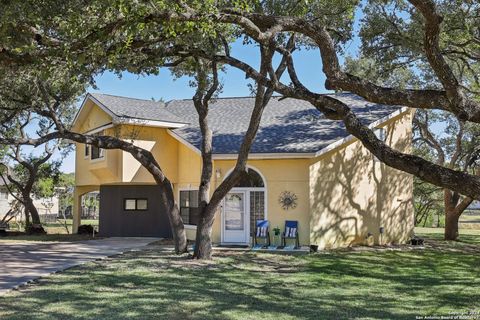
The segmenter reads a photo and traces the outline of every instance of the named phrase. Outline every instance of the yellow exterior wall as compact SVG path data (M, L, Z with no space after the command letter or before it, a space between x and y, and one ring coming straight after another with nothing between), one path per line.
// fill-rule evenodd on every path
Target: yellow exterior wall
M79 127L78 133L79 132L83 133L96 128L103 126L112 122L112 117L104 111L99 107L95 105L92 101L88 101L85 106L85 110L89 110L82 115L83 121Z
M124 138L128 141L132 142L136 145L151 151L157 161L167 177L173 184L178 181L178 157L179 142L169 134L165 128L161 128L141 126L122 125L120 131L117 135ZM150 173L129 153L122 151L122 173L121 182L126 183L154 183L154 180ZM133 138L132 140L128 138Z
M311 213L310 228L310 242L322 248L328 248L345 246L362 243L367 244L372 242L385 244L406 242L413 232L413 176L389 167L379 162L374 162L373 157L369 152L357 139L346 145L331 151L319 157L310 167L310 209ZM405 152L409 152L411 148L411 121L412 113L408 112L405 116L395 118L385 124L387 131L387 143L395 149ZM381 237L379 227L384 227L385 232ZM366 240L368 233L373 235Z
M182 143L178 143L178 179L174 185L175 199L177 204L179 204L179 190L197 190L200 183L200 179L202 167L201 157L198 152L194 151ZM194 240L196 237L196 227L186 226L187 239Z

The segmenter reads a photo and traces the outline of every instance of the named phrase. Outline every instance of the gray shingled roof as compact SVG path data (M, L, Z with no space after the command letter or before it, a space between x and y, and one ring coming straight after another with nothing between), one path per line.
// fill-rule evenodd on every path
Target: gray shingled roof
M349 135L341 121L328 120L308 102L289 98L280 100L279 97L273 97L265 109L255 141L250 153L314 153L336 141ZM241 98L221 98L210 104L209 123L214 134L213 141L213 153L218 154L234 154L238 152L240 146L247 128L254 103L254 98L249 97ZM200 149L201 136L195 111L192 100L172 100L165 105L168 110L191 124L188 126L172 130L184 139ZM348 104L365 124L369 124L389 115L402 107L370 103L356 95L347 93L329 95Z
M250 153L314 153L349 135L341 121L328 120L308 102L289 98L283 99L274 96L265 109L255 141ZM118 116L125 117L183 123L189 124L173 131L191 144L200 149L201 135L198 123L198 116L191 99L181 100L175 100L165 103L99 94L95 93L91 95ZM240 146L248 126L254 103L254 97L241 97L239 98L220 98L211 103L208 118L210 127L213 131L213 154L236 154ZM387 116L401 108L401 106L391 106L371 103L356 95L348 93L330 94L329 95L349 105L354 111L364 124L369 124Z
M123 118L129 118L147 120L163 121L167 122L184 123L186 122L184 121L165 109L165 103L151 100L147 100L124 97L110 95L97 93L90 93L90 95L101 103L105 107L118 117Z

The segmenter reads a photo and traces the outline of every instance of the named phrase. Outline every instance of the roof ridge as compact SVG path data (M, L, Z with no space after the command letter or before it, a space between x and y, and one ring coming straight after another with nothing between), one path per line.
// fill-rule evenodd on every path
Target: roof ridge
M355 95L355 94L348 91L344 91L340 92L329 92L319 93L319 95L330 96L339 95L343 95L347 94L350 95ZM233 96L231 97L219 97L212 99L214 100L218 100L237 99L246 99L248 98L253 99L256 97L252 96ZM186 98L182 99L172 99L166 102L165 105L167 105L172 102L179 101L190 101L193 99L191 98ZM291 97L285 97L281 95L272 95L272 98L282 98L286 99Z
M253 99L256 97L252 96L233 96L231 97L219 97L211 99L213 100L219 100L236 99L244 99L249 98ZM185 98L183 99L174 99L170 100L165 104L167 104L174 101L190 101L193 99L191 98ZM274 98L278 98L283 96L280 95L275 95L271 97Z

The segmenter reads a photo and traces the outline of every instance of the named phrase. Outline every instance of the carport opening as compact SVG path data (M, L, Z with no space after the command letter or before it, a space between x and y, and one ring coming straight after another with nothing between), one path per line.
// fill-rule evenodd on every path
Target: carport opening
M80 207L81 212L80 217L80 225L92 225L98 230L99 221L99 217L100 209L99 211L100 201L100 191L91 191L93 192L86 193L81 196Z

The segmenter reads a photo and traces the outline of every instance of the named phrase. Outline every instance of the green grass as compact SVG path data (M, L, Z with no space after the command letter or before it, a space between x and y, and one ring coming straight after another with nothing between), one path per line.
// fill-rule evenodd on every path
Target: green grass
M468 244L473 244L480 245L480 229L461 229L459 232L459 236L458 241L452 243L460 245L463 243ZM429 239L439 240L443 240L444 234L444 228L431 228L415 227L415 235Z
M70 239L74 241L78 240L85 240L85 236L79 237L75 237L75 235L71 235L72 229L73 219L66 219L66 221L62 219L58 219L55 223L48 223L42 224L47 233L47 236L14 236L6 238L1 238L0 236L0 241L7 239L15 240L30 241L67 241ZM98 231L98 220L85 219L81 221L81 224L91 225L96 226ZM10 230L15 231L23 231L23 229L20 225L16 224L11 224ZM68 233L65 227L65 223L68 229Z
M199 262L173 255L154 245L141 252L132 252L106 260L94 262L50 276L33 285L0 298L0 319L7 319L352 319L414 319L418 315L445 315L449 313L480 309L480 246L451 247L447 242L442 250L438 248L396 251L340 251L300 256L245 252L217 252L214 262Z
M51 223L45 224L43 226L47 233L47 235L23 235L4 237L0 237L0 242L11 241L57 241L82 241L92 239L92 235L83 235L71 234L72 230L72 219L66 219L67 225L69 230L67 234L63 220L59 220L55 223ZM82 224L90 224L98 227L98 220L82 220ZM16 230L15 228L12 229Z

